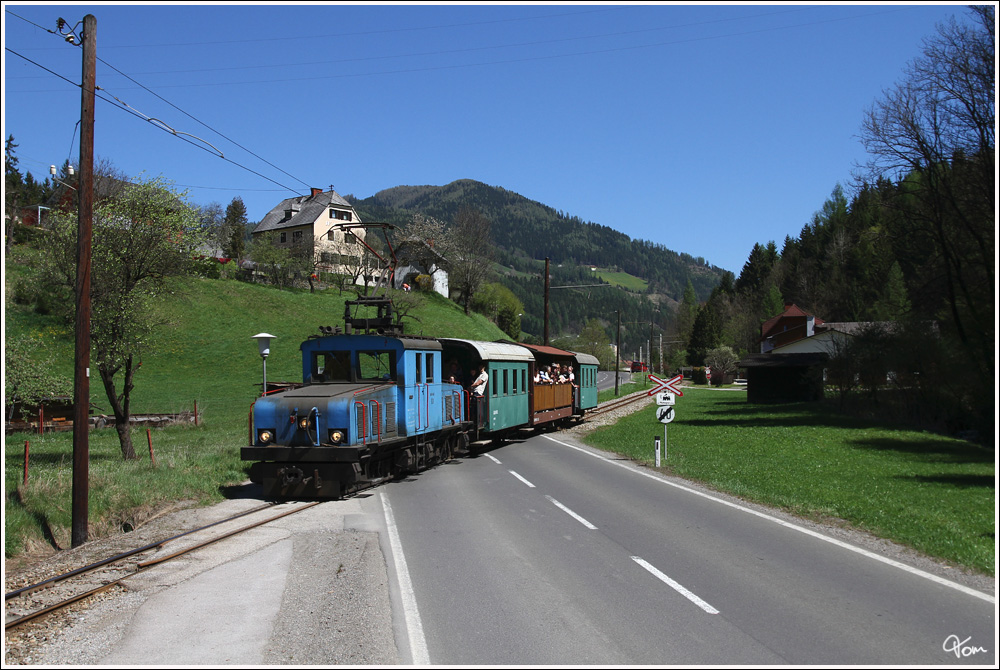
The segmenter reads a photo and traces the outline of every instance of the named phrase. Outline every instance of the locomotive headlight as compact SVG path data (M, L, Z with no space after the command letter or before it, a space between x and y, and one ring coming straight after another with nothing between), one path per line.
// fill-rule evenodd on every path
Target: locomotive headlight
M298 421L298 427L304 430L308 428L310 424L308 417L301 417Z
M258 440L263 444L268 444L274 439L274 435L272 431L268 430L259 430L258 433Z
M334 444L340 444L345 440L346 436L344 431L336 429L331 429L329 432L329 441Z

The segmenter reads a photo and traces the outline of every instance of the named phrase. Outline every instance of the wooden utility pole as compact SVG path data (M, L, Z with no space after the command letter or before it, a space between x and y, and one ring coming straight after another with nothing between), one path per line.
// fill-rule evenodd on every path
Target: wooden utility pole
M550 287L549 264L550 260L547 256L545 259L544 294L544 317L543 340L543 344L548 347L549 344L549 291Z
M621 314L620 310L616 310L617 316L616 341L616 358L614 374L615 376L615 397L619 397L619 383L620 361L620 346L621 348L620 339Z
M94 172L93 168L96 76L96 18L89 14L84 17L81 37L83 53L79 192L75 330L76 340L74 379L73 469L72 504L72 546L77 547L88 540L89 491L89 412L90 400L89 381L91 306L90 294L91 278L91 244L94 198Z

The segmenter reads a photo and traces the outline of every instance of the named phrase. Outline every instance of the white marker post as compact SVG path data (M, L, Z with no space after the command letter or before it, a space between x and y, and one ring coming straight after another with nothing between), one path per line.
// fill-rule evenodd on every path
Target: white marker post
M674 407L675 403L675 393L668 391L656 392L657 411L657 419L664 424L663 453L664 459L666 458L667 446L667 424L673 420L675 415ZM660 444L658 436L656 439L656 467L660 467Z

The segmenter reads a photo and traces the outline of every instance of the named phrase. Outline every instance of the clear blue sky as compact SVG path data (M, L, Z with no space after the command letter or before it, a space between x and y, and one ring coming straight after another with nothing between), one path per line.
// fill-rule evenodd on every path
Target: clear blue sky
M164 176L200 205L242 198L253 222L281 200L319 186L363 198L397 185L443 185L463 177L498 186L589 221L684 252L739 274L754 243L797 236L839 182L850 192L852 174L866 156L858 138L864 110L899 79L937 23L968 14L963 3L750 4L589 4L305 5L58 4L4 3L4 137L14 135L21 168L44 180L50 164L79 161L81 50L49 32L61 16L73 27L88 13L96 16L99 96L96 109L95 153L129 175ZM171 135L149 117L178 131Z

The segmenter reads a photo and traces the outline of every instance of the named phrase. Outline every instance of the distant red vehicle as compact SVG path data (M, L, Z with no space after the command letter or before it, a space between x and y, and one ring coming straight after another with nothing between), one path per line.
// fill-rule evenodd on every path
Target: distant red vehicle
M631 372L645 372L649 369L645 363L638 361L633 361L631 364Z

